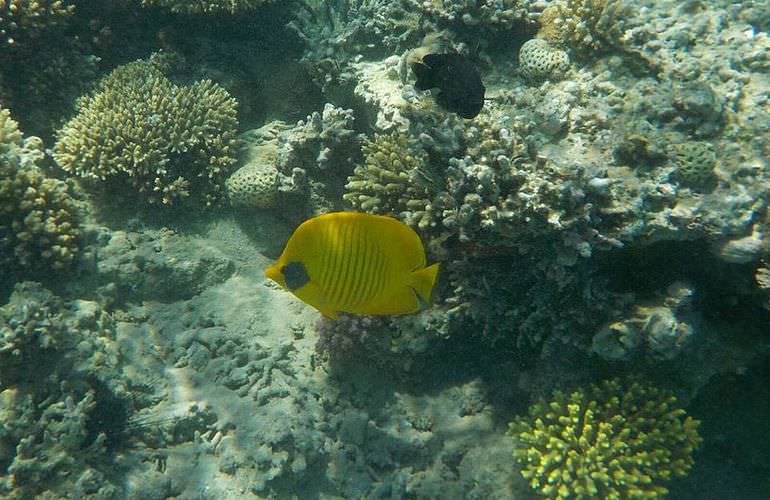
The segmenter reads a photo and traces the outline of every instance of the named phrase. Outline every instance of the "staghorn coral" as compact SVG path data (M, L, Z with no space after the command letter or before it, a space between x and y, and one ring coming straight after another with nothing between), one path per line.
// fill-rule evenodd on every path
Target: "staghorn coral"
M508 433L513 439L513 456L522 466L521 474L538 493L550 498L662 498L668 491L664 484L671 479L687 475L693 464L692 454L702 441L698 433L699 421L685 416L685 411L677 406L675 397L666 391L635 381L622 382L614 378L568 394L556 390L548 400L542 399L529 408L528 416L515 418L509 425Z
M541 27L537 37L544 38L571 51L575 55L584 56L591 52L611 47L618 44L625 28L624 23L627 9L622 0L565 0L564 2L549 6L542 13L539 19Z
M202 14L225 13L233 14L254 9L260 6L274 2L276 0L142 0L142 6L159 6L169 10L174 13L187 14Z
M75 6L68 1L56 0L41 0L37 1L25 0L0 0L0 50L22 46L28 41L39 37L48 30L65 25L74 12Z
M70 267L78 255L80 238L79 213L71 188L64 182L46 176L39 166L44 156L41 140L33 136L23 142L21 133L7 110L0 108L0 276L16 275L22 273L34 273L43 274L51 270L61 270Z
M191 195L209 206L219 201L225 178L235 161L236 145L236 101L220 86L208 79L183 88L171 82L151 60L139 60L116 68L100 82L95 92L80 99L77 114L58 131L53 157L63 169L91 182L104 184L110 194L121 194L127 185L140 197L151 203L174 204Z

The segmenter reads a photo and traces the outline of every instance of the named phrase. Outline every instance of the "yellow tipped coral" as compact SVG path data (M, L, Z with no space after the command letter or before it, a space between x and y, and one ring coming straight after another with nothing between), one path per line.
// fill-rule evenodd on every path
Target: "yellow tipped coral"
M508 433L513 439L515 460L522 465L521 474L538 493L549 498L599 498L610 499L633 498L660 498L669 492L663 484L673 478L687 476L693 464L692 454L702 441L698 433L699 421L685 416L685 411L676 405L676 398L670 393L636 381L624 382L614 379L568 394L558 391L554 392L550 401L542 399L529 408L529 416L515 418L509 425Z

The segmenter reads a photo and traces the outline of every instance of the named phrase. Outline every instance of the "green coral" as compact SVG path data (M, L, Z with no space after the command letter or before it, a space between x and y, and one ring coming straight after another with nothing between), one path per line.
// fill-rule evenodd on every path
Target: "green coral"
M174 13L189 14L212 13L221 13L223 12L233 14L242 11L253 9L261 5L270 3L275 0L172 0L142 0L142 6L159 6L168 9Z
M141 197L152 203L173 204L191 195L211 206L221 198L224 183L230 168L236 161L237 103L224 88L209 80L200 81L188 86L179 86L171 82L152 60L139 60L116 68L100 82L95 92L80 99L78 103L78 114L58 130L53 155L58 164L66 171L93 182L106 184L108 194L121 194L128 185Z
M557 390L548 401L542 399L532 406L527 417L519 417L510 422L508 434L513 438L514 457L522 466L521 473L533 489L550 498L660 498L669 492L663 484L673 478L687 476L693 464L692 454L702 441L698 433L699 421L685 416L685 411L677 406L676 399L672 394L637 381L622 382L615 378L569 394Z
M627 16L628 8L624 5L623 0L567 0L564 2L549 6L542 13L539 20L541 28L537 36L545 38L572 51L578 55L584 55L593 51L604 49L618 44L624 31L624 20Z
M47 177L39 165L44 156L41 141L34 136L24 141L16 123L12 120L8 111L0 108L0 276L16 274L20 271L41 272L51 269L65 269L73 263L79 251L80 230L79 225L79 212L71 191L67 184L59 180Z

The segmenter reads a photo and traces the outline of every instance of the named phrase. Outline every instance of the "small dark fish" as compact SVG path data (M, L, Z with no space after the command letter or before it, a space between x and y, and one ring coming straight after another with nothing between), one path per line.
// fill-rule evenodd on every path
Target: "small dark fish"
M436 102L445 109L456 113L465 118L469 119L477 116L483 107L485 90L479 73L475 66L465 57L458 53L445 53L441 54L427 54L419 60L412 62L412 69L416 77L415 87L419 90L425 90L437 87L440 91L436 98Z

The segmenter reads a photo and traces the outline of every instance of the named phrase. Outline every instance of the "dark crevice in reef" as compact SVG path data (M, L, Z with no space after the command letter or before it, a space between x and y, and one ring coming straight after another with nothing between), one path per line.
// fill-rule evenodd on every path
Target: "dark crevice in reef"
M749 321L770 326L770 312L762 307L763 300L754 282L756 263L742 264L733 264L726 262L710 252L706 240L677 242L667 241L640 247L633 247L605 253L597 256L600 270L613 291L636 293L640 299L651 298L664 292L669 285L676 282L684 282L694 286L696 293L695 306L708 321Z

